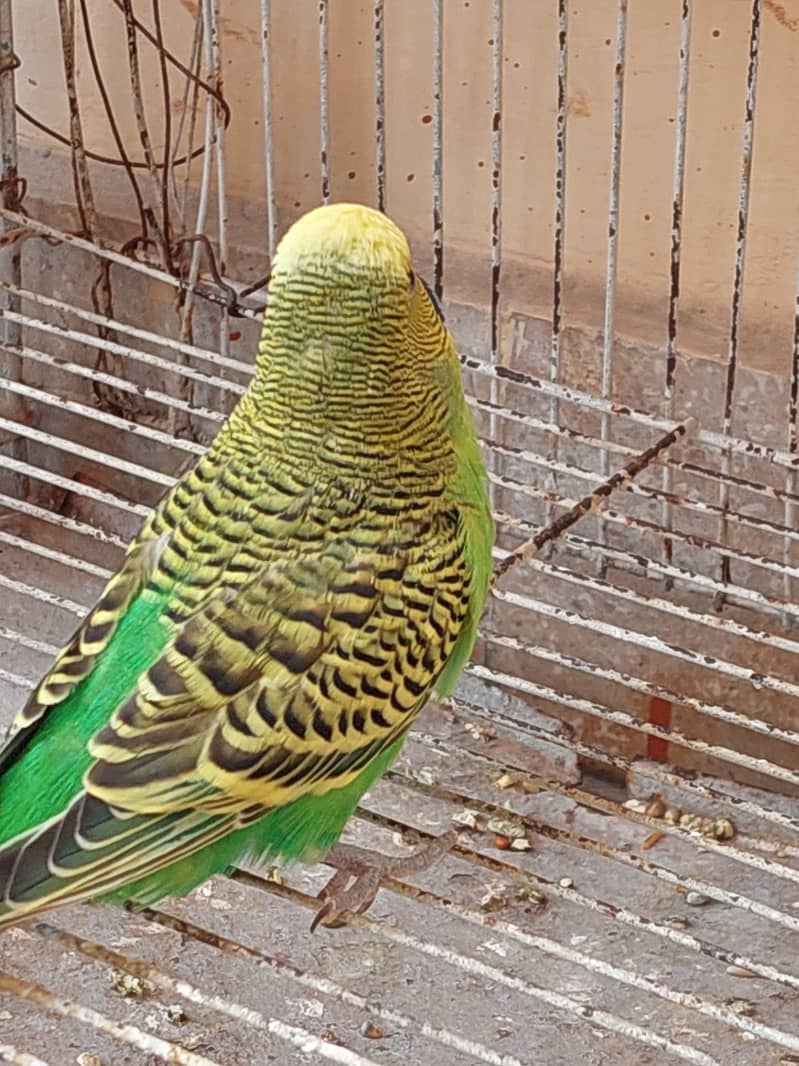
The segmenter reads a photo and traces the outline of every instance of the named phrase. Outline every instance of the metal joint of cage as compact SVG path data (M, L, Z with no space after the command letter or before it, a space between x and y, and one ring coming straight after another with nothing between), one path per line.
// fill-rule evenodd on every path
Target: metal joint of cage
M239 291L223 279L217 263L215 249L206 234L196 233L175 239L170 244L170 251L173 257L177 258L176 253L184 246L198 244L202 247L206 257L209 273L225 298L223 305L228 314L234 317L250 317L252 313L261 314L265 309L266 304L244 309L240 301L267 286L271 276L271 271ZM120 246L120 254L130 257L134 262L138 262L135 252L138 247L156 246L156 240L143 234L137 234ZM201 288L194 288L195 293L202 296L206 294ZM188 291L190 287L181 285L182 291Z
M23 201L27 192L27 178L17 175L11 175L0 180L0 197L5 208L11 211L23 212Z
M233 317L256 317L264 312L265 304L249 307L243 306L242 301L267 286L271 277L271 271L243 288L238 290L223 278L218 266L213 245L207 236L200 232L178 238L171 243L172 252L185 245L200 244L205 253L209 272L219 292L210 291L206 286L189 284L176 273L170 275L181 292L194 292L198 295L222 306ZM56 236L57 231L47 232L37 226L27 225L24 215L15 226L0 235L0 247L37 237L52 245L65 242L78 244L84 240L80 235L66 232ZM151 266L137 258L135 251L140 246L155 245L155 240L142 234L137 234L121 245L117 254L132 265L141 266ZM22 209L20 201L24 195L24 189L15 206L4 204L3 211L13 215ZM162 271L154 267L159 277L164 276ZM0 191L6 183L0 182ZM25 183L24 178L14 179Z
M510 553L495 566L492 581L492 588L514 566L529 559L547 543L556 539L589 512L595 513L604 505L615 490L626 487L632 480L684 436L698 430L698 421L692 416L676 425L668 432L629 461L622 469L617 471L600 484L592 493L584 497L569 510L542 528L536 534Z
M0 75L12 72L21 66L22 61L18 55L12 51L0 56Z

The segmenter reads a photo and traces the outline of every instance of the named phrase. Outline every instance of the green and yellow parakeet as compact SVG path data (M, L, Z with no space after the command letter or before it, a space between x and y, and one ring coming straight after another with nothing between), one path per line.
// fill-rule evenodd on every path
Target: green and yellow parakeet
M336 204L312 210L287 231L275 257L254 379L209 450L151 513L104 592L18 716L0 758L0 927L71 900L131 900L144 904L187 891L245 857L269 861L319 858L335 843L361 796L396 757L407 731L431 693L447 694L470 654L490 577L494 528L485 491L485 474L462 389L454 343L426 286L414 273L406 238L386 216L358 204Z

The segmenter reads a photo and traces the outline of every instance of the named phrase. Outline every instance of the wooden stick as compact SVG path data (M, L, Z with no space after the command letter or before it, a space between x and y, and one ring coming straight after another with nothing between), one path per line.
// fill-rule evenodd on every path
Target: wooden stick
M545 544L559 536L590 511L597 512L614 491L625 486L664 452L686 434L694 432L698 425L696 419L691 417L675 426L672 430L634 458L622 469L614 474L566 512L543 528L533 537L511 552L495 566L492 581L493 587L513 566L530 558Z

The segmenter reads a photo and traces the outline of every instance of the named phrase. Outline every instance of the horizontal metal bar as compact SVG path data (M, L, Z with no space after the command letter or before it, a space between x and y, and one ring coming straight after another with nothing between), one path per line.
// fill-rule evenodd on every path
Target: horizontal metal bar
M767 760L686 736L677 730L666 729L655 724L643 721L628 713L611 709L588 699L572 696L526 679L486 668L477 664L472 664L466 668L468 673L497 685L513 689L546 701L555 705L560 705L643 734L654 736L723 761L745 767L757 773L783 781L794 786L799 786L799 772L778 765Z
M188 403L168 394L138 386L114 375L106 374L27 348L19 350L20 356L47 362L64 370L88 378L100 380L129 393L140 393L169 407L189 411L219 421L223 420L224 415ZM72 332L71 338L101 350L114 351L175 374L238 395L243 393L244 387L202 373L165 360L88 335ZM597 473L555 461L531 452L511 450L489 442L489 450L517 458L565 475L595 480ZM729 521L744 526L767 530L799 540L799 532L774 525L765 521L732 514ZM187 450L203 451L202 447L175 438L148 427L139 427L133 431L148 435ZM700 501L682 499L675 501L678 506L715 514L719 508ZM664 498L660 490L631 484L620 487L637 494L651 498ZM29 395L29 387L10 382L8 390L23 395ZM497 482L498 475L490 474L491 480L514 489L519 483L504 477ZM95 409L82 409L94 412L89 417L110 422L113 417ZM636 454L633 450L605 441L604 445L630 456ZM49 331L68 335L61 328L38 322L34 323ZM550 430L548 424L535 420L541 429ZM752 484L753 492L764 487ZM571 439L577 439L575 434L563 434ZM528 487L518 489L533 494ZM71 401L60 401L65 408ZM672 531L672 535L679 537L680 533ZM596 441L597 446L603 445L602 441Z
M777 614L788 613L799 617L799 608L792 604L773 600L750 588L732 584L723 586L717 581L644 556L599 544L565 532L563 540L579 549L596 551L623 564L655 571L659 574L716 592L722 589L732 597ZM764 559L730 551L725 552L731 559L766 567L774 572L799 576L799 572ZM657 528L615 511L609 510L604 513L608 520L628 528L633 525L657 533ZM517 483L518 490L526 495L549 500L565 507L573 506L575 501L567 497L553 498L548 493ZM181 449L201 455L205 450L201 445L162 435L165 439ZM497 517L503 523L523 531L533 529L532 525L500 512ZM23 386L16 386L22 395L46 402L53 398L49 394ZM100 419L125 429L136 424L86 408ZM103 458L104 453L96 452L91 457L97 461L113 467L121 463L114 457ZM168 487L175 480L168 475L157 475L158 482ZM673 532L674 538L696 546L695 540ZM98 530L84 525L79 531L91 535L97 535ZM81 494L80 483L70 483L72 491ZM6 505L23 509L16 502L6 497ZM70 401L63 401L70 409L83 407ZM143 435L154 434L148 427L139 427ZM23 435L33 436L36 431L22 429ZM130 473L139 474L140 469L133 463ZM702 546L712 551L716 548L711 544ZM723 627L724 621L718 618L717 624ZM766 634L765 639L771 640L771 634ZM41 473L34 474L41 480Z
M722 1066L717 1060L687 1044L677 1043L659 1033L632 1022L620 1016L592 1006L588 1008L578 1000L570 996L508 973L474 956L465 955L458 949L430 939L423 940L399 927L371 919L366 915L359 914L351 916L350 925L370 936L378 935L399 946L440 961L477 979L483 987L503 987L539 1001L560 1012L590 1019L590 1024L620 1035L649 1047L654 1047L698 1066ZM297 891L264 880L263 889L272 893L296 899L302 898ZM303 897L307 906L319 906L315 899ZM253 883L254 879L246 877L247 883Z
M133 422L97 408L89 406L25 384L6 380L3 384L2 389L23 397L31 402L56 407L75 415L110 426L121 431L143 437L150 442L156 442L176 450L198 455L204 454L207 449L201 444L165 433L147 424Z
M694 512L717 518L723 515L722 509L708 500L689 497L636 481L618 489L632 495L669 505L682 511ZM485 446L493 452L561 475L596 482L597 472L578 467L528 450L512 448L493 441L484 441ZM727 512L728 523L778 536L782 545L785 539L799 541L799 530L790 526L747 514L736 512ZM489 478L499 484L503 484L528 496L550 502L558 498L557 494L505 475L497 475L489 472ZM637 454L635 449L610 441L602 442L597 439L561 431L570 442L583 444L598 448L605 447L618 455L631 456ZM656 461L671 470L675 464L667 452ZM713 477L713 486L717 486L717 477ZM662 527L669 534L670 528ZM705 476L711 477L709 470Z
M638 605L683 617L687 614L690 620L760 643L766 643L791 653L799 652L799 643L776 634L755 630L729 619L694 611L660 598L643 597L632 591L556 566L537 564L542 569L563 580L588 586L602 592L623 598ZM674 567L597 545L596 548L611 558L622 558L661 572L682 577L693 584L701 584L698 576ZM52 481L61 487L80 495L108 502L104 497L98 497L97 489L54 475ZM50 479L50 474L35 467L29 467L24 472L39 479ZM0 457L0 468L5 464L19 472L23 472L17 460ZM31 514L30 508L20 507L20 502L5 496L5 504ZM570 538L567 533L566 539L581 547L592 543L580 538ZM76 532L94 534L95 528L83 524ZM705 583L708 590L715 590L718 583L708 578ZM132 510L132 506L115 497L116 505ZM173 485L174 479L165 475L160 482L165 485ZM746 590L756 602L766 599L759 594ZM777 613L785 609L781 603L775 602L770 604ZM500 521L516 524L511 517L499 514ZM498 559L507 558L507 553L498 548L495 553ZM135 512L144 515L148 512L146 508L139 505ZM799 613L799 609L788 604L788 610ZM109 457L107 465L113 465L113 457ZM42 512L34 512L37 517L42 517ZM618 519L628 525L623 516ZM137 467L130 472L139 473ZM614 512L607 512L614 518Z
M16 320L36 328L47 331L101 350L112 351L186 378L239 395L244 391L244 386L144 352L139 349L103 340L92 335L69 329L15 312L10 313L18 316ZM617 451L624 454L635 454L633 450L613 441L596 438L503 408L494 403L470 399L471 405L488 411L491 416L520 419L532 427L569 440L593 445L602 450ZM791 494L782 489L738 477L730 474L726 478L731 483L774 498L788 498ZM499 454L510 454L556 471L559 467L555 462L529 452L515 452L490 441L489 448ZM185 346L212 364L223 363L234 367L238 372L250 376L253 368L247 364L233 360L223 361L216 353L191 346ZM695 475L710 478L716 485L724 473L669 459L663 459L668 464ZM742 516L737 520L743 524L761 524L763 528L768 528L768 523ZM92 319L114 327L123 325L99 315L93 315ZM701 507L696 501L679 500L680 506ZM173 398L169 406L183 409L185 402ZM702 509L715 512L722 509L705 503ZM60 301L49 301L66 309L72 307ZM647 494L656 495L659 490L649 489ZM84 314L81 309L72 308L76 314ZM575 476L579 476L576 468L572 468ZM136 387L128 385L128 392ZM799 503L799 494L794 498Z
M467 922L482 928L488 927L516 942L550 956L573 964L591 973L630 988L634 988L663 1000L696 1012L728 1026L784 1048L799 1050L799 1036L745 1017L724 1006L694 994L673 989L665 983L608 960L597 958L580 949L562 944L550 937L528 931L500 916L488 916L456 901L446 900L426 890L425 902L435 901ZM400 885L403 894L415 895L416 890L412 886Z
M727 548L716 541L694 534L680 532L672 529L666 534L657 523L606 508L602 513L605 521L627 528L637 529L654 535L667 536L672 541L710 552L714 559L723 558L760 568L782 577L787 576L799 579L799 568L739 549ZM507 525L521 531L531 528L531 524L505 513L503 519ZM538 498L539 492L516 482L512 485L508 484L509 479L504 479L503 484L524 495ZM544 498L550 504L571 509L577 505L570 497L551 498L548 493ZM725 590L739 587L731 581L724 585ZM604 550L605 545L597 544L598 549Z
M602 839L605 835L599 830L597 840L575 828L563 826L558 818L553 822L516 810L512 815L536 834L622 864L683 889L692 890L795 932L799 931L799 917L719 884L675 871L629 850L629 846ZM624 808L617 802L552 781L547 787L570 797L576 804L597 812L633 821L645 829L655 824L663 834L680 838L683 843L697 846L756 870L762 875L793 883L799 882L799 869L774 862L739 848L729 841L722 843L710 837L694 837L684 829ZM398 781L425 796L430 794L468 806L474 803L489 815L506 815L512 804L475 799L468 787L462 790L438 783L431 789L415 778L396 770L389 770L386 775L389 781ZM431 738L434 749L449 755L462 754L462 748ZM781 974L773 978L790 987L799 989L799 977L791 974ZM470 753L479 762L484 763L489 773L500 765L493 760ZM772 886L772 899L779 904L784 898L784 885Z
M214 387L237 396L243 395L246 390L246 386L207 373L184 363L178 363L108 339L65 327L11 311L4 311L5 317L29 328L81 344L93 349L118 355L181 377L209 387Z
M0 417L0 430L5 430L17 436L93 462L165 487L170 487L175 483L175 478L107 453L77 443L11 420Z
M678 603L651 595L641 595L634 590L616 585L604 579L597 578L583 571L577 571L538 559L532 559L525 564L558 580L596 591L602 595L623 600L647 610L673 615L684 622L709 627L730 635L773 649L778 649L799 657L799 642L768 631L752 629L744 624L723 616L699 611L682 603ZM498 549L497 556L501 558L505 553ZM795 737L799 742L799 732Z
M19 645L30 650L36 651L49 656L54 656L59 653L60 648L47 642L42 641L22 633L17 630L0 623L0 638Z
M526 609L612 636L625 642L644 645L673 655L706 668L715 669L741 680L751 681L752 671L722 660L701 658L695 653L669 645L658 638L638 633L594 619L586 619L572 612L502 590L495 590L495 597ZM799 784L799 775L767 761L688 737L676 731L662 729L643 722L623 712L604 709L603 715L628 727L661 736L677 743L762 773L768 773L794 784ZM643 679L638 679L510 637L487 632L483 635L491 642L518 650L578 671L591 674L638 691L663 695L666 690ZM704 715L790 743L799 743L799 734L741 714L668 691L668 697L676 699ZM799 687L776 678L764 678L765 686L799 696ZM566 702L570 697L536 685L536 694L553 702ZM45 592L16 581L8 586L27 595ZM522 679L516 679L517 686L528 692L530 683ZM482 667L472 666L469 671L481 677ZM70 557L65 554L58 559L69 565ZM551 565L542 563L540 569L547 570ZM86 609L78 606L78 612L83 613ZM503 674L501 684L508 684Z
M149 514L151 509L141 504L133 503L123 498L96 488L90 485L67 478L48 470L17 460L10 456L0 453L0 469L5 468L27 477L54 485L76 495L83 496L112 507L143 517Z
M617 684L629 690L662 698L681 706L689 707L699 715L726 722L731 725L757 733L785 743L799 744L799 733L776 726L757 718L751 718L728 708L706 702L624 672L606 668L576 656L567 655L522 639L488 631L483 629L480 634L487 643L522 652L537 659L553 663L569 671L573 671Z
M493 592L494 597L505 602L560 621L601 634L614 640L637 645L659 654L750 684L755 690L766 689L799 700L799 685L784 679L764 674L736 663L672 644L656 636L631 630L597 618L587 618L576 612L555 606L508 590L495 588ZM795 781L799 785L799 771Z
M60 996L35 983L21 980L10 974L0 970L0 991L20 998L63 1018L71 1019L90 1026L100 1032L147 1055L178 1066L222 1066L219 1062L195 1053L143 1030L130 1023L118 1023L99 1012L74 1000Z
M114 534L51 510L43 508L23 500L0 493L0 505L28 516L45 522L123 549L127 546L127 542Z
M11 1066L49 1066L46 1062L38 1057L30 1053L18 1050L15 1046L4 1043L0 1043L0 1060L7 1063Z
M578 406L629 419L657 430L669 431L672 423L632 407L603 400L599 397L552 382L545 381L519 371L466 357L462 363L467 369L519 385L527 385L534 390ZM184 285L180 280L147 264L134 260L28 217L0 208L0 217L6 219L22 229L26 228L80 248L85 251L178 288ZM799 455L746 440L718 434L700 427L696 436L700 442L720 451L725 450L750 457L758 457L789 468L799 467ZM259 318L257 312L248 312L248 317ZM217 302L225 302L217 297Z
M583 409L593 410L601 414L617 416L662 432L667 432L674 423L627 405L617 403L558 383L540 379L521 371L504 366L493 366L489 363L473 357L464 357L461 361L464 368L490 378L494 378L519 386L525 386L536 392ZM727 451L751 458L756 457L790 469L799 467L799 455L741 438L729 437L707 430L703 430L700 425L695 437L701 443L721 452Z
M82 617L87 613L88 607L75 601L70 598L59 595L42 588L35 587L23 582L0 573L0 586L19 594L64 610Z
M755 590L735 584L725 585L714 578L698 574L672 564L667 564L645 556L599 544L587 538L567 533L562 540L580 552L600 552L609 559L613 559L623 569L644 570L644 576L649 577L651 572L675 582L681 582L709 593L726 592L728 602L744 608L755 608L781 619L786 614L799 619L799 606L780 600L774 600Z
M133 259L111 249L97 245L87 240L49 225L37 219L0 207L0 217L11 223L20 230L21 237L28 231L77 248L89 254L145 276L181 291L191 290L209 301L225 307L227 302L226 298L215 292L196 286L190 286L183 280L137 259ZM261 313L241 306L239 313L244 317L260 320ZM236 291L236 282L224 278L225 283ZM255 299L258 294L250 294L249 299Z
M0 542L38 556L60 564L71 570L78 570L106 580L114 573L110 569L97 565L86 560L26 539L19 537L0 528Z
M720 790L670 771L665 765L649 761L643 768L637 758L628 758L619 752L595 747L576 737L562 738L529 719L510 716L497 709L488 709L456 696L444 701L460 714L464 714L494 727L499 723L505 723L513 730L580 755L597 764L615 768L629 774L639 772L700 800L746 812L769 823L794 832L799 832L799 816L787 815L772 807L765 807L751 800L734 797ZM547 782L547 787L559 787L553 782ZM799 990L799 977L795 984Z
M510 938L536 947L543 952L569 960L576 965L610 976L610 969L616 969L616 964L592 956L559 943L530 933L514 923L500 917L494 919L468 906L447 900L446 906L462 918L482 924L486 924ZM619 969L613 975L613 980L647 991L652 995L663 998L732 1024L730 1020L722 1016L727 1010L727 1004L720 1006L712 1001L696 998L671 989L668 985L645 987L642 982L650 982L651 978L642 978L636 973ZM577 804L590 809L603 809L623 819L629 813L612 802L595 805L592 797L573 788L557 786L553 791L572 796ZM386 887L420 902L441 904L445 901L433 892L387 877ZM756 1034L784 1047L799 1046L799 1035L768 1027L770 1032L762 1031ZM386 815L360 810L361 818L366 813L366 821L391 828L404 825ZM483 853L457 845L457 854L478 862L484 858ZM566 843L578 843L569 834L555 828L552 837ZM468 796L445 789L446 800L469 802ZM525 822L540 830L544 826L534 820L524 818ZM483 810L503 810L498 805L484 804ZM511 867L509 873L525 876L526 872ZM788 987L799 982L786 973ZM414 784L412 778L406 778L408 787L412 789ZM551 885L541 878L534 876L537 882ZM670 829L675 835L677 830L671 825ZM492 764L490 759L481 759L488 764ZM615 858L615 854L608 854L608 858ZM402 776L394 773L393 778Z
M158 347L173 350L181 354L210 363L215 369L221 366L250 377L253 371L253 366L241 360L231 358L209 349L200 348L196 345L174 339L164 334L154 333L110 317L36 291L0 282L0 288L39 305L61 311L108 330L129 335Z
M791 744L799 744L799 733L742 714L728 708L710 704L642 679L545 648L517 638L483 630L483 637L491 643L523 652L566 668L600 678L648 695L661 697L690 707L699 714ZM595 577L578 574L535 558L528 563L531 567L560 579L590 586L604 592L624 598L656 610L667 610L678 615L687 613L691 619L708 625L729 627L737 635L752 639L772 636L751 631L735 622L714 616L701 615L667 601L647 599L629 590L621 589ZM47 549L0 531L0 540L43 555L72 569L86 569L102 577L109 577L112 571L93 566L62 552ZM799 653L799 644L774 634L773 639L782 650ZM625 631L632 640L639 636L633 631Z
M0 667L0 680L26 691L31 690L34 686L35 682L24 676Z
M41 351L27 347L22 347L17 349L6 349L21 357L43 365L49 366L56 370L96 382L107 384L119 390L192 414L193 416L205 418L218 424L225 420L225 415L187 402L146 386L131 383L124 379L97 369L58 358Z
M187 921L154 911L147 911L141 918L157 929L172 921L183 930L183 934L198 943L211 942L218 952L246 958L262 970L280 979L284 983L292 983L328 1000L333 999L392 1026L421 1035L487 1066L525 1066L513 1056L498 1053L482 1044L431 1024L422 1017L415 1018L349 990L327 977L322 977L302 969L286 959L272 956L260 949L230 940ZM39 921L32 929L36 934L54 937L69 950L143 977L147 984L169 995L182 997L207 1009L220 1011L248 1024L253 1024L248 1013L240 1017L240 1004L210 996L179 978L172 977L153 965L129 958L102 944L85 940L63 929ZM261 1028L259 1014L254 1020L254 1028Z
M690 475L707 479L715 486L723 479L733 486L776 500L788 500L799 503L799 495L785 491L784 478L779 486L766 484L749 477L744 477L730 472L726 473L721 469L705 467L693 462L677 459L667 454L658 461ZM537 429L542 427L541 420L520 411L467 395L466 399L469 406L486 413L490 416L494 414L522 425ZM576 432L568 429L551 430L572 440L582 439ZM612 441L606 441L601 446L606 449L621 451L620 447ZM496 442L488 441L485 446L493 447ZM591 438L586 438L586 442L594 443ZM630 449L628 454L635 454L634 449Z
M607 680L638 692L661 697L690 707L698 713L772 738L786 743L799 744L799 733L739 713L730 709L706 703L651 682L547 649L523 640L483 630L483 637L490 642L517 650L571 669ZM651 608L677 614L688 613L692 620L716 627L722 626L747 639L770 638L770 634L760 634L736 623L716 616L701 615L666 601L648 599L628 590L619 588L592 576L580 575L550 563L533 559L528 563L540 572L548 573L557 578L579 584L585 584L602 592L621 597ZM103 577L111 576L106 568L93 567L65 553L41 548L33 543L0 531L0 540L45 556L70 568L83 568ZM799 644L774 634L773 639L782 650L799 653ZM639 636L633 631L624 631L634 641ZM733 676L740 676L737 669Z
M739 600L745 605L755 604L770 614L799 616L799 607L785 600L775 600L753 589L732 582L722 583L714 578L681 568L672 563L661 563L657 558L628 549L612 547L579 535L566 532L559 535L558 542L572 546L581 553L588 552L615 559L623 569L644 570L714 592L724 591L730 601ZM714 555L715 548L695 544L690 536L661 531L649 523L640 523L630 516L607 508L603 513L607 522L626 528L640 528L645 532L663 536L688 546L702 548ZM759 557L740 556L733 548L722 553L731 560L764 567L789 579L793 576L790 568L784 569L785 564L774 563ZM518 492L549 505L550 509L554 506L571 507L575 501L569 497L558 497L548 492L518 484ZM495 519L498 524L521 534L529 534L538 528L535 524L503 511L495 511ZM497 549L497 558L504 557L504 551Z
M38 361L43 361L86 377L98 377L97 372L84 367L73 366L29 349L23 349L24 354ZM160 402L190 410L216 420L221 420L223 416L200 408L193 408L165 394L146 389L146 394ZM763 566L777 573L785 573L783 564L773 563L748 553L740 553L728 550L731 559L737 558L756 566ZM659 527L652 523L609 511L606 516L609 520L628 525L633 524L657 532ZM541 458L541 463L567 474L588 479L597 476L592 472L571 467ZM720 550L716 543L674 532L670 535L693 545L716 551ZM185 450L191 450L198 454L203 451L202 447L191 442L180 441L163 434L159 438ZM140 390L114 375L100 375L110 384L136 392ZM507 479L502 479L501 483L529 495L535 495L539 491ZM11 384L11 388L23 395L31 396L30 387ZM93 408L83 409L95 412L94 417L110 423L114 416L104 416ZM159 433L142 426L141 432L155 435ZM64 406L77 406L71 401L63 401ZM564 505L570 505L571 501L564 497ZM44 398L45 394L37 392L37 398ZM120 424L134 425L119 419ZM637 491L634 485L631 491Z

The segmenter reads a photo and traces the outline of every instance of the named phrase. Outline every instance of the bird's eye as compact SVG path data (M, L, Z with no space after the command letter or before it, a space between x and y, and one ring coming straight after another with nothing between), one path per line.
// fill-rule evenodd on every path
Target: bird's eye
M413 270L410 270L408 276L408 291L411 296L414 294L416 287L416 276Z
M442 307L440 301L434 291L421 275L419 279L438 316L442 323L445 322L445 319Z

